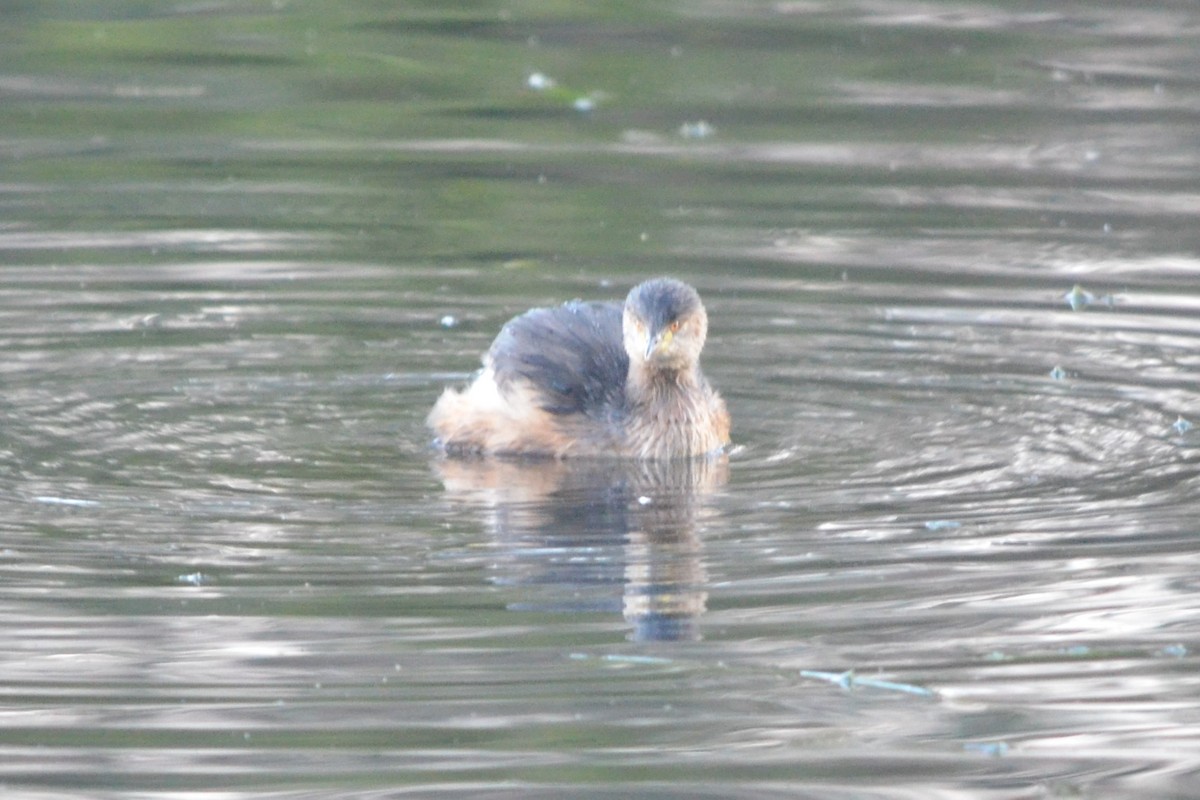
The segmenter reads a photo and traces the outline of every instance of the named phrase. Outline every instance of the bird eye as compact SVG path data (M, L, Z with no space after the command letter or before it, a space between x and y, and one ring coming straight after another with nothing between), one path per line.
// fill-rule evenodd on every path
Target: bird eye
M673 334L678 332L681 326L680 321L676 320L669 325L669 329Z

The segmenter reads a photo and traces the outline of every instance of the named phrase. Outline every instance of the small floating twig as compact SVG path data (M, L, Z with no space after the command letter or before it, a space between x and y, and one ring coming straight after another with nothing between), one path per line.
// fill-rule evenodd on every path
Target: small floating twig
M911 684L901 683L879 679L858 677L853 670L838 673L808 670L800 671L802 677L827 681L847 690L852 690L858 687L864 687L904 693L925 697L933 697L937 694L929 689Z
M647 665L662 665L675 663L673 659L663 657L623 654L606 654L598 657L601 661ZM575 652L568 655L571 660L590 660L596 657L586 653Z

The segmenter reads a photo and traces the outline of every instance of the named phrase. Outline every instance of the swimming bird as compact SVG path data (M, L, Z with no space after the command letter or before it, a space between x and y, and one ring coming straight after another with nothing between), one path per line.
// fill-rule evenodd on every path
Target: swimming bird
M677 279L657 278L640 283L629 292L624 303L571 301L557 307L535 308L507 322L482 358L483 367L465 390L445 389L426 420L436 435L435 443L450 454L667 459L716 454L730 442L730 418L724 402L704 376L698 363L707 335L707 313L696 290Z

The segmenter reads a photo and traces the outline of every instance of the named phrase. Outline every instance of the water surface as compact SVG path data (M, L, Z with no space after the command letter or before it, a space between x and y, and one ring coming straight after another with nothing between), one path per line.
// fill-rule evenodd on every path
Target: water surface
M147 6L139 3L27 4L8 9L0 77L0 414L0 783L12 798L75 797L870 797L1200 796L1200 712L1197 652L1200 279L1199 16L1187 5L856 4L711 2L570 11L545 3ZM422 419L443 386L465 382L502 323L532 305L620 297L638 280L661 273L691 281L707 300L711 332L704 365L735 416L735 445L725 460L693 466L455 462L431 452Z

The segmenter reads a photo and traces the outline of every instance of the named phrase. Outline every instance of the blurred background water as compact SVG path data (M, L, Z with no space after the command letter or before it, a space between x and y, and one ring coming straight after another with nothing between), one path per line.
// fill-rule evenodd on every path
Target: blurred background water
M1200 9L1193 3L862 2L342 3L10 2L0 12L0 785L10 798L361 797L1200 797L1200 680L1197 676L1200 420ZM529 307L575 298L618 299L638 280L662 273L694 283L710 308L706 371L731 406L736 444L727 462L689 467L445 462L430 451L422 419L443 386L465 382L503 321Z

